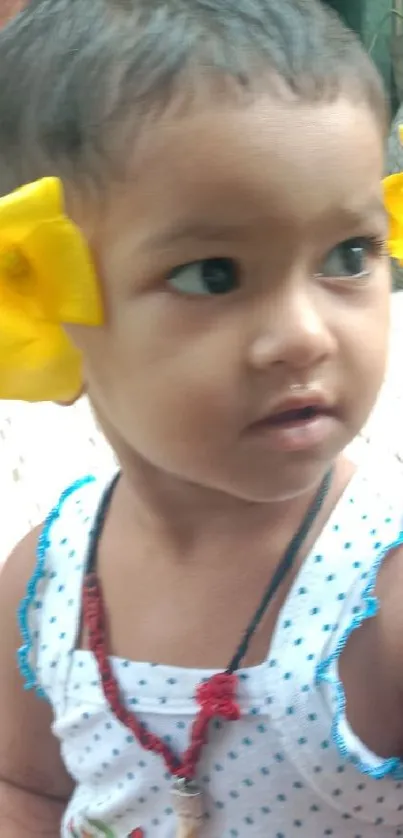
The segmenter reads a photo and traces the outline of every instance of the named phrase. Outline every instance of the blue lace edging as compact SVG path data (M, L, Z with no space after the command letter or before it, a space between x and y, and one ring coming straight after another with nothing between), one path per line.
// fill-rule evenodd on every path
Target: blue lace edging
M30 657L33 647L33 640L29 624L29 611L35 599L38 585L45 574L46 554L50 544L50 532L53 525L60 516L61 510L64 504L69 497L84 486L95 481L94 477L90 475L76 481L63 492L58 502L46 519L38 540L36 567L27 585L26 594L18 609L18 622L23 643L17 654L17 658L19 670L24 680L24 690L35 689L40 697L47 698L42 688L38 685L36 675L30 663Z
M316 668L316 682L318 686L323 682L328 683L333 689L336 702L336 708L331 731L332 739L342 757L356 767L359 772L374 779L383 779L388 776L398 780L403 780L403 761L396 757L380 760L378 767L372 766L357 756L351 754L344 737L340 730L341 721L345 717L346 705L346 697L344 687L336 672L332 672L332 668L340 656L353 632L359 628L366 620L376 615L379 607L378 599L374 594L378 573L383 561L390 552L403 545L403 531L401 531L398 539L380 553L369 575L369 581L362 595L363 606L360 612L353 618L351 623L340 639L335 650Z

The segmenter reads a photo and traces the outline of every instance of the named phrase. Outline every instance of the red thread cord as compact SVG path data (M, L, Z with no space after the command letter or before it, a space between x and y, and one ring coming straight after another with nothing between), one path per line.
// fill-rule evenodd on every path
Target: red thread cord
M192 727L190 743L181 760L162 739L150 732L139 720L134 713L126 708L121 699L119 686L112 670L106 646L105 613L102 591L96 574L92 573L87 575L84 586L83 609L83 619L88 632L90 649L96 658L104 695L114 715L132 734L143 748L162 757L169 772L173 776L192 780L195 776L202 750L208 739L208 729L212 719L219 718L233 722L240 718L240 709L236 699L238 680L237 675L230 673L218 673L197 688L196 699L200 707ZM134 831L133 838L141 838L141 833Z

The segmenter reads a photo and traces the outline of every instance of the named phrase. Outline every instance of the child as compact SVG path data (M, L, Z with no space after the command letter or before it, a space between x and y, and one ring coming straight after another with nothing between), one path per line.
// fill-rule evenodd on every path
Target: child
M121 470L110 484L85 478L68 489L43 526L19 545L4 569L0 589L0 832L2 837L214 838L387 838L403 835L402 494L393 472L381 483L370 465L356 471L342 451L366 422L384 376L389 306L388 224L381 186L387 108L377 74L355 38L322 5L306 0L35 0L0 36L0 173L2 194L49 176L63 181L68 214L93 257L103 296L104 318L100 325L67 324L66 331L83 358L85 386L102 427L117 455ZM60 296L79 273L47 271ZM25 692L15 662L16 649L25 683L41 693ZM53 248L42 247L42 261L57 253L55 222ZM8 275L18 279L22 263L13 262ZM81 268L90 288L90 267Z

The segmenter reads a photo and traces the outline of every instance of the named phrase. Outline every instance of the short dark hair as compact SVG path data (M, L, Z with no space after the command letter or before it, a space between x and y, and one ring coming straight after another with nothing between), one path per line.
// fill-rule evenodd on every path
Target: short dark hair
M192 95L204 83L211 84L211 92L238 90L243 96L279 77L293 95L309 99L334 98L341 92L371 107L384 126L387 119L386 99L380 77L356 36L343 25L335 13L316 0L33 0L0 34L0 190L2 194L23 183L51 173L76 182L88 180L95 184L109 177L123 156L123 136L132 140L146 119L183 96Z

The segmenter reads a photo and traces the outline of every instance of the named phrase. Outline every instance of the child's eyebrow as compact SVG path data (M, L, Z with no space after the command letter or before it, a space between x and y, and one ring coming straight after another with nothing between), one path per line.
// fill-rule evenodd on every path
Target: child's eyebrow
M142 243L142 247L153 249L163 248L181 241L189 240L202 242L211 241L238 241L245 232L245 228L251 225L252 221L241 224L223 224L222 222L215 224L210 221L200 220L173 224L172 226L146 237ZM385 227L388 222L388 214L381 198L376 197L369 202L363 203L362 206L346 207L342 209L343 216L348 217L349 223L358 225L363 222L374 221L380 222Z
M385 205L380 197L375 197L371 201L363 203L361 206L347 207L343 208L343 213L351 223L355 223L357 224L370 221L380 222L383 226L387 226L389 218Z
M160 232L155 233L151 235L144 240L144 246L154 248L163 247L183 240L206 241L216 241L229 240L237 241L244 231L247 224L232 224L224 225L222 223L213 224L211 221L201 222L196 222L180 223L176 224Z

